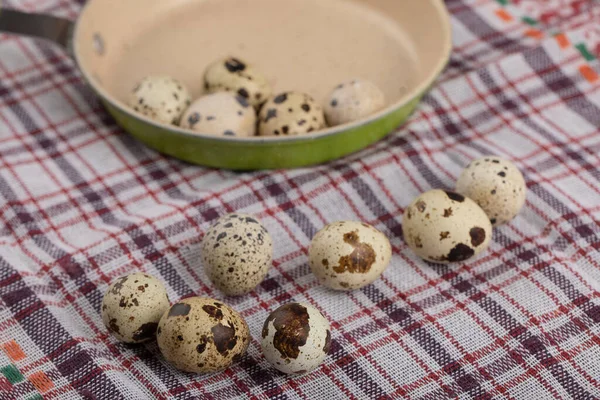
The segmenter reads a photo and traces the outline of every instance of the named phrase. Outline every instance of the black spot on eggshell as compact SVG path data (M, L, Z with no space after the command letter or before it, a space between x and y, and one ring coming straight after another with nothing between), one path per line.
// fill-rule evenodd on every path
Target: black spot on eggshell
M241 96L237 95L235 97L237 101L242 107L247 108L249 107L249 103L248 103L247 99Z
M270 119L278 117L277 116L277 110L275 109L269 109L268 108L266 117L264 118L264 122L267 123Z
M491 224L495 224L497 222L496 218L491 218L490 220Z
M217 241L219 241L225 238L226 236L227 238L227 233L225 232L221 232L217 237Z
M471 238L471 243L474 247L478 246L484 242L486 237L486 234L484 229L480 227L472 227L469 233Z
M447 257L447 261L453 262L457 262L466 260L474 255L474 250L470 247L462 243L458 243L449 253Z
M230 130L227 130L223 132L223 135L226 136L236 136L234 132Z
M500 163L499 160L492 160L492 162L497 164Z
M125 276L118 278L115 282L111 290L111 293L115 295L116 295L120 294L121 290L122 289L125 282L127 281L128 277L129 276Z
M200 342L196 347L196 351L201 354L202 353L204 352L208 343L208 339L205 334L200 338Z
M188 118L188 124L192 127L198 123L201 119L201 115L197 112L193 112L195 113L190 114Z
M277 96L273 99L273 102L276 104L280 104L286 101L288 97L288 94L286 93L284 93Z
M230 58L225 61L225 66L228 71L232 73L233 73L246 70L246 65L241 61L235 58Z
M284 134L288 134L289 132L289 126L286 125L282 127L282 131Z
M307 121L304 119L298 121L298 126L303 126Z
M502 171L498 173L498 176L502 177L506 177L506 173L503 171Z
M228 223L224 225L225 228L229 228L233 227L233 223Z
M338 103L337 99L333 99L330 104L331 104L332 107L336 107L338 104Z
M447 218L451 216L452 216L453 212L453 211L451 207L447 209L444 209L444 213L443 217Z
M189 314L191 307L189 304L183 303L178 303L174 305L173 305L169 311L168 316L169 317L181 316L185 316Z
M269 315L263 326L262 335L263 339L268 336L269 325L272 321L276 331L273 340L273 345L278 351L282 358L291 359L295 359L299 356L300 347L305 346L310 330L308 309L300 304L296 303L290 303L280 307Z
M331 345L331 334L330 330L327 330L326 333L326 337L323 349L323 351L325 354L329 353Z
M415 204L415 206L419 212L423 213L426 209L426 203L424 201L420 200Z
M211 121L215 119L215 116L207 116L206 119L207 121Z
M446 191L445 190L446 195L452 200L458 202L462 202L465 200L464 196L461 195L457 193Z
M217 307L212 305L204 305L202 308L209 316L217 320L222 320L223 318L223 314L221 310Z
M237 337L235 334L235 329L232 327L223 325L220 323L211 328L211 332L213 333L213 341L218 352L222 355L226 356L230 350L234 348L237 342Z
M155 334L158 326L158 323L154 322L149 322L140 326L133 334L132 338L137 341L148 339L152 338Z
M305 103L306 104L302 104L301 108L306 112L310 112L311 108L310 105Z
M248 99L250 96L248 92L245 88L240 88L237 92L239 96L240 96L244 98Z
M344 242L352 246L353 250L351 254L340 257L339 261L339 265L332 268L336 273L350 272L351 273L367 273L376 260L376 254L372 246L367 243L361 243L358 235L356 231L352 232L349 232L343 235Z
M120 329L118 325L117 324L117 319L112 319L109 321L109 325L108 327L111 332L114 332L118 334Z

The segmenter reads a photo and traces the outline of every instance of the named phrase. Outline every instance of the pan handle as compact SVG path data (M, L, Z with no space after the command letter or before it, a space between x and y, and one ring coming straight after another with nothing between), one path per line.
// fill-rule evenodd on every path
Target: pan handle
M49 15L28 13L18 11L9 9L0 9L0 33L8 33L46 39L54 42L62 46L70 52L74 25L72 21L62 18ZM3 1L0 0L0 6Z

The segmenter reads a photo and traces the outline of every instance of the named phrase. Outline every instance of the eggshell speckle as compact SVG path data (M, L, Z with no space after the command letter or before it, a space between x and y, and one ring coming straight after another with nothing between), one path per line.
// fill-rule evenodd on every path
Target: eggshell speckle
M331 340L331 335L329 323L319 310L307 303L289 303L280 307L271 313L263 325L261 346L265 357L276 369L287 374L304 374L317 368L323 361L330 350Z
M340 221L328 225L316 234L311 243L309 250L309 260L312 271L322 284L336 290L354 290L369 284L376 280L388 266L391 258L391 244L384 234L368 224L352 221Z
M306 94L295 92L286 92L278 95L272 98L262 106L259 115L259 135L264 136L292 136L308 134L326 127L325 119L322 107L310 96Z
M205 83L205 88L208 93L224 91L231 91L244 98L253 106L258 106L267 100L272 95L272 90L268 81L256 68L244 61L237 58L230 57L225 59L215 62L207 68L204 79Z
M149 76L140 81L134 88L128 99L128 105L135 111L156 121L161 123L177 125L180 121L180 117L191 102L190 92L182 83L175 79L167 76Z
M257 218L246 214L235 213L227 215L219 219L207 232L202 241L202 255L204 268L208 276L218 289L228 295L241 295L250 292L264 279L272 265L273 246L270 234Z
M255 133L256 116L254 108L250 106L245 99L232 93L224 92L219 92L199 98L186 110L181 120L181 127L201 133L219 136L244 137L253 136Z
M101 311L103 323L111 333L120 341L127 343L138 343L153 339L161 316L169 306L169 301L165 287L159 280L149 275L141 273L135 273L117 278L109 287L103 298Z
M464 261L476 255L487 248L492 236L492 226L485 212L472 200L457 193L440 190L431 190L420 195L405 210L403 221L403 228L404 238L409 247L420 257L431 262L443 263Z
M170 308L161 318L158 326L157 337L158 346L165 359L179 369L187 372L206 373L224 370L244 355L249 345L250 337L248 326L241 315L228 306L214 299L197 297L192 297L181 300Z
M470 163L458 179L456 186L456 191L474 200L486 213L494 226L502 225L512 220L519 212L525 203L526 195L526 183L519 169L511 162L498 157L484 157Z
M332 126L343 124L362 119L382 109L385 105L385 95L375 84L369 81L361 79L357 79L352 81L341 84L332 91L325 106L325 111L327 122Z

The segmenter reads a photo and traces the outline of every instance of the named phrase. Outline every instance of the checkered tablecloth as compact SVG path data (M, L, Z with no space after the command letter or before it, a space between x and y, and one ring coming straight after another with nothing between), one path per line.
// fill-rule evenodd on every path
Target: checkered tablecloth
M505 398L509 399L600 398L600 66L600 2L593 0L448 0L454 33L454 51L450 64L406 127L365 151L327 165L287 171L239 173L200 168L157 154L123 132L110 118L62 50L48 43L0 35L0 399L329 399L382 399ZM171 301L194 294L223 299L199 266L199 241L213 219L232 210L259 215L275 239L274 267L257 290L244 297L224 300L244 315L254 336L246 357L223 373L206 376L179 373L165 362L154 343L136 346L122 345L109 335L100 318L100 301L110 281L132 271L144 271L165 281ZM405 246L401 234L402 211L417 194L433 188L452 188L459 173L470 160L489 153L511 159L523 172L528 186L527 205L512 223L496 229L490 249L477 259L457 265L431 265L420 260ZM314 233L330 221L356 218L376 226L390 237L394 252L391 266L376 283L352 293L334 293L319 285L307 266L307 248ZM274 372L262 356L258 340L263 321L271 310L291 300L312 303L332 322L331 354L316 372L293 380ZM75 18L83 2L68 0L10 0L5 6Z

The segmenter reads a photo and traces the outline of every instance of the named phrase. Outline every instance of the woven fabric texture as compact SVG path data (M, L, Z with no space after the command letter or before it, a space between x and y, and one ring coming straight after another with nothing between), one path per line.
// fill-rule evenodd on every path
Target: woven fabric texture
M67 55L52 44L6 35L0 36L0 399L344 399L443 399L447 398L566 399L600 399L600 76L600 2L593 0L449 0L445 3L452 16L454 50L450 63L409 123L376 145L344 159L312 168L270 172L238 173L201 168L160 155L125 134L106 113ZM203 376L180 373L164 361L155 344L124 346L107 333L99 315L102 296L112 279L133 271L144 271L163 280L173 301L195 294L225 300L246 318L253 336L247 355L224 373ZM428 264L417 258L403 242L401 228L403 210L418 193L435 188L451 189L462 169L473 159L491 153L511 160L522 170L529 188L525 207L513 222L496 229L489 250L475 260L450 266ZM234 210L258 215L275 238L274 265L265 281L248 296L226 299L212 286L200 265L199 242L216 217ZM360 220L375 226L391 238L393 263L376 283L350 293L335 293L318 284L307 263L307 249L313 235L327 223L337 220ZM315 304L332 323L332 347L324 364L313 373L293 380L273 371L260 352L260 329L269 312L290 300ZM84 2L71 0L6 0L2 6L75 18Z

